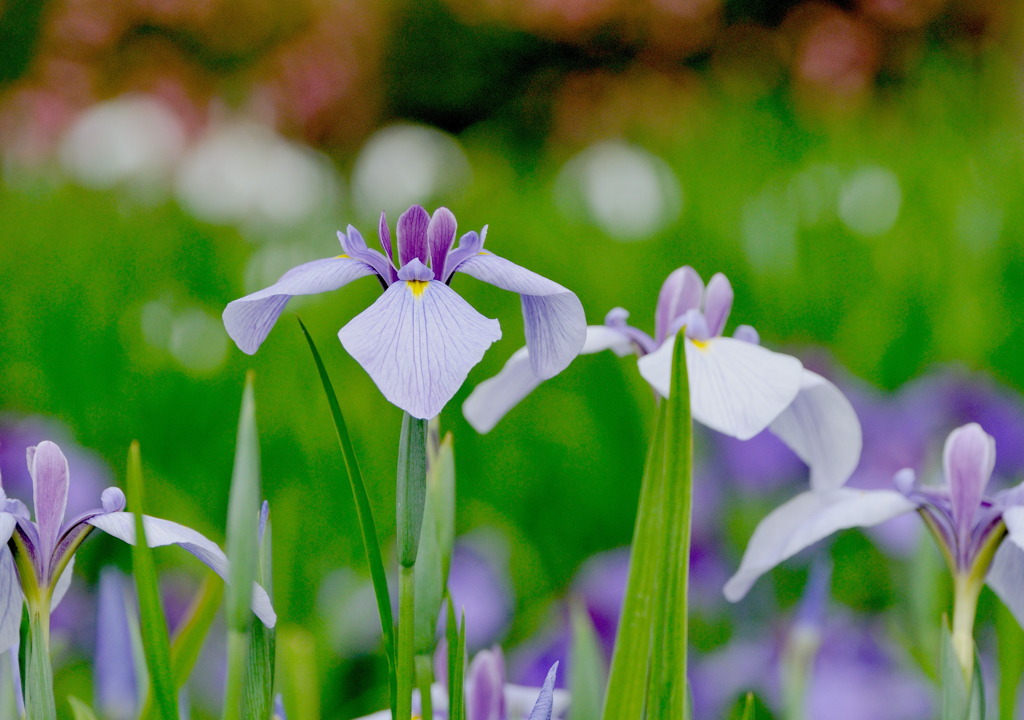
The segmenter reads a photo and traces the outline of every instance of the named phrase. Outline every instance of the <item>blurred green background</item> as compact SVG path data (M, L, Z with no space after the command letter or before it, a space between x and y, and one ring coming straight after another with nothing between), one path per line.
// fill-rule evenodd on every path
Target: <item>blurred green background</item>
M758 327L765 345L795 351L822 346L856 377L882 389L894 389L938 362L956 361L1024 389L1024 107L1020 10L1011 2L906 0L823 3L750 0L424 0L420 2L212 0L0 0L0 413L55 418L108 463L121 485L128 443L141 441L152 510L222 540L235 427L245 369L255 368L265 487L274 514L276 606L283 623L312 632L327 717L347 717L382 705L381 665L339 657L322 637L321 581L336 567L364 568L351 501L323 397L297 324L287 312L257 355L246 357L227 340L218 318L226 302L267 284L295 263L337 253L334 232L352 223L372 239L380 209L393 220L411 202L451 207L464 231L488 225L491 249L576 291L595 324L615 305L630 309L635 325L652 330L654 301L663 278L681 264L728 275L737 291L733 320ZM607 354L582 359L527 399L487 436L476 435L458 410L472 386L495 373L523 340L518 297L460 276L455 287L475 308L501 321L503 334L440 419L456 436L460 531L493 527L506 541L517 608L508 644L528 636L589 554L628 543L653 400L630 361ZM366 280L329 295L293 301L329 364L366 475L382 538L393 534L394 460L400 416L335 340L337 330L377 296L377 284ZM87 585L108 559L127 565L127 552L97 538L84 550L78 571ZM58 682L82 683L73 665Z

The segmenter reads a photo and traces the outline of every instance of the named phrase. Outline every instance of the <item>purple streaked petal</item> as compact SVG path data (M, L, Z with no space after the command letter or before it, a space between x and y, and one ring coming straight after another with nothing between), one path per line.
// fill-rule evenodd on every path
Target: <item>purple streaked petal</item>
M129 616L126 578L117 569L107 568L102 571L99 584L94 678L96 703L103 716L112 720L133 720L138 714L138 680L136 674Z
M379 240L384 253L388 260L393 262L393 256L390 229L387 223L386 214L383 210L379 218L378 230Z
M422 263L428 264L427 228L431 217L424 208L414 204L400 216L396 227L400 265L404 266L413 259L419 259Z
M338 257L311 261L289 270L273 285L229 303L223 313L223 321L228 334L242 351L250 355L255 353L267 336L289 300L296 295L308 295L337 289L359 278L375 274L375 270L366 263L346 257Z
M463 413L470 425L479 433L487 433L514 407L544 381L534 374L530 361L528 347L515 351L498 374L476 386L463 405ZM604 326L587 326L586 331L586 340L580 354L589 354L610 349L620 356L633 353L633 343L630 337L615 329Z
M430 257L430 265L437 279L443 279L445 275L445 265L448 254L454 242L457 226L456 218L446 207L436 209L430 220L427 230L427 240Z
M469 258L477 255L482 251L487 231L486 225L479 234L473 230L462 236L456 249L450 252L445 264L445 274L444 281L448 283L461 264Z
M734 298L733 290L730 283L724 274L716 273L710 280L706 289L704 305L704 313L711 335L716 336L721 335L731 310Z
M660 290L655 314L656 340L660 345L673 331L673 327L678 319L692 309L699 309L704 291L704 284L698 273L691 266L684 266L675 270L667 277Z
M460 387L471 368L478 363L489 346L502 336L498 321L484 317L441 281L403 281L391 285L376 302L353 319L338 332L343 346L363 367L389 401L416 417L425 419L436 416Z
M528 720L551 720L552 716L554 701L554 685L559 663L555 662L549 670L534 706L530 713Z
M467 720L506 720L504 696L504 683L505 679L504 664L500 649L483 650L476 654L467 671L465 683Z
M750 540L738 570L725 585L724 594L732 603L742 599L760 576L785 560L838 530L856 527L870 527L907 512L915 510L917 506L898 492L886 490L870 491L842 488L824 493L811 491L802 493L775 509L759 523Z
M229 565L227 558L217 545L197 531L175 522L149 516L143 516L147 542L150 547L160 547L173 544L181 547L196 557L227 582ZM135 544L135 515L126 511L97 515L87 520L88 523L129 544ZM267 627L272 628L276 622L276 616L266 591L255 582L253 586L252 607L253 611Z
M23 596L18 575L10 549L5 540L0 551L0 652L4 652L18 645L22 614ZM5 513L0 518L0 524L7 525L6 519L11 517ZM13 519L9 526L13 531ZM7 534L8 539L11 534L9 530Z
M586 319L582 305L575 294L558 284L500 257L485 251L465 260L458 266L458 270L485 282L521 295L527 346L530 350L531 365L535 374L543 379L551 378L565 368L582 349L586 336Z
M39 550L43 563L43 567L48 567L49 559L55 547L66 508L69 479L69 470L67 460L57 445L49 441L44 441L34 448L29 448L28 453L29 467L33 482L33 494L36 522L39 532L40 546Z
M395 270L391 260L376 250L368 248L360 232L353 225L348 225L347 233L337 232L338 237L347 256L354 260L363 262L373 268L378 277L385 281L385 286L394 280Z
M853 407L838 388L820 375L804 369L801 378L800 389L795 399L769 426L770 430L785 442L810 468L810 482L812 489L821 491L839 488L851 476L859 461L862 444L861 426Z
M743 440L751 438L765 428L793 402L799 390L803 368L798 359L730 338L718 337L702 343L687 340L685 344L692 413L695 419L712 429ZM658 350L638 360L641 374L661 395L667 397L670 384L673 338L669 338Z
M974 524L975 515L980 507L983 493L992 473L995 462L995 442L977 423L970 423L954 430L948 437L945 444L943 458L945 473L951 495L952 511L958 539L965 545Z

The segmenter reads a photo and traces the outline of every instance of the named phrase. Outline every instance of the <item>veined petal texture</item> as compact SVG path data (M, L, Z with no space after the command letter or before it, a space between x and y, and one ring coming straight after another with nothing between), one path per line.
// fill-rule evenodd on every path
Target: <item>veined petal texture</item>
M497 375L477 385L463 405L463 413L470 425L480 433L487 433L514 407L543 381L533 372L529 357L529 349L524 347L516 351L509 359ZM580 354L588 354L610 349L620 356L631 353L633 348L630 338L614 329L603 326L587 326L586 331L586 340Z
M559 663L555 662L549 670L538 697L534 706L530 713L528 720L552 720L554 697L554 686L557 670Z
M811 491L802 493L775 509L759 523L750 540L738 570L725 585L724 592L727 599L734 602L742 599L760 576L788 558L838 530L855 527L870 527L907 512L913 511L917 506L900 493L888 490L871 491L841 488L825 493Z
M12 554L5 541L0 552L0 652L5 652L19 643L23 601L23 596ZM3 513L1 522L6 526L9 519L11 530L6 531L8 539L14 526L14 518L7 513Z
M841 487L855 470L859 460L862 447L862 433L860 423L851 404L838 388L820 375L804 369L798 394L794 400L769 426L770 430L786 443L810 467L810 486L817 491L824 491Z
M971 532L975 517L994 467L996 451L994 438L990 436L976 423L971 423L955 429L948 437L944 447L944 468L950 491L953 516L960 542L965 543Z
M484 317L442 282L412 280L393 283L371 306L354 318L339 331L339 338L343 346L364 368L388 400L417 418L426 419L437 415L460 387L472 367L478 363L489 346L502 336L498 321Z
M534 374L543 379L550 378L565 368L582 349L586 335L586 319L582 305L575 294L558 284L496 255L484 251L461 261L456 270L503 289L519 293L522 298L525 336Z
M35 515L39 533L40 545L39 552L44 566L49 568L49 561L54 549L66 509L69 479L69 470L67 460L58 446L51 441L45 441L33 448L29 448L28 457L30 473L32 478Z
M267 336L289 300L294 296L320 293L337 289L359 278L374 274L374 269L366 263L346 257L335 257L311 261L287 271L277 282L266 288L229 303L223 313L223 321L228 334L242 351L253 355Z
M685 345L693 417L710 428L742 440L748 439L764 429L791 404L799 392L803 370L801 363L791 356L773 352L759 346L726 337L716 337L706 341L695 342L687 339ZM658 350L643 357L638 362L641 374L662 396L667 397L670 385L673 338L669 338Z
M227 582L229 565L227 558L219 546L195 530L174 522L145 515L143 519L147 542L150 547L160 547L173 544L181 547L196 557ZM97 515L87 520L89 524L134 546L136 539L134 514L129 512L114 512ZM266 591L258 584L253 583L252 610L268 628L276 624L276 615Z

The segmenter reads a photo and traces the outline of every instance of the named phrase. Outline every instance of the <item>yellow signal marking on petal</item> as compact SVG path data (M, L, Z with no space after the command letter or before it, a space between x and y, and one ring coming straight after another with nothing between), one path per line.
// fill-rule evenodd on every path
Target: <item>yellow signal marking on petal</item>
M707 350L709 343L705 340L691 339L691 342L698 348L702 350Z
M350 259L350 257L349 256L345 254L340 254L342 255L335 256L335 259Z
M425 291L430 281L409 280L411 281L406 281L408 286L414 297L419 298Z

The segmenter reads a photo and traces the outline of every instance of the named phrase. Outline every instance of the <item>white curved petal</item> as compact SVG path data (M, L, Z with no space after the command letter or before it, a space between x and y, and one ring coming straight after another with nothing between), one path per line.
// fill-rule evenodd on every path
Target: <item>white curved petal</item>
M191 553L227 582L229 567L228 559L218 545L195 530L174 522L149 516L143 516L147 543L151 548L175 544ZM88 523L127 543L134 545L136 540L134 513L126 512L114 512L97 515L89 519ZM276 622L276 615L266 591L254 582L251 605L254 612L268 628L272 628Z
M52 613L56 609L66 594L72 581L75 556L72 556L63 571L54 588L51 598L50 608Z
M239 349L248 354L254 354L267 336L292 296L314 294L337 289L359 278L376 273L373 268L365 262L342 256L311 261L288 271L273 285L231 302L225 308L222 317L227 332Z
M586 338L586 319L582 304L574 293L560 285L503 258L485 251L461 261L456 270L503 289L515 292L521 295L527 346L531 349L531 362L534 373L543 379L552 377L563 370L580 352Z
M498 321L484 317L443 282L402 281L392 284L376 302L345 325L338 334L341 343L366 371L389 401L418 418L428 419L436 416L464 382L469 370L478 363L490 345L502 336Z
M529 349L524 347L516 351L509 359L498 374L476 386L463 405L463 413L470 425L479 433L487 433L514 407L538 386L543 380L534 374L529 358ZM586 340L580 354L589 354L610 349L621 356L632 352L632 344L629 338L616 330L605 326L588 326Z
M870 527L915 509L916 505L898 492L888 490L872 491L841 488L826 493L804 492L778 507L762 520L753 533L738 570L725 585L724 592L727 599L734 602L742 599L760 576L783 561L838 530L854 527Z
M771 351L759 346L726 337L716 337L699 343L686 339L685 346L693 417L710 428L742 440L748 439L764 429L792 403L799 391L803 367L796 358ZM674 338L669 338L656 351L641 358L638 363L641 374L661 396L667 397L669 392Z
M12 554L5 541L0 549L0 652L5 652L19 643L22 616L23 596ZM6 512L2 517L10 517Z
M817 491L825 491L841 487L855 470L859 460L862 447L862 436L860 423L851 404L838 388L820 375L804 369L798 394L792 403L769 425L769 429L787 444L810 467L810 486Z
M1021 540L1010 535L1010 539L1014 542L1003 542L996 553L986 579L989 586L1000 598L1011 612L1021 626L1024 627L1024 550L1021 546ZM1024 510L1024 508L1013 508L1017 510Z

